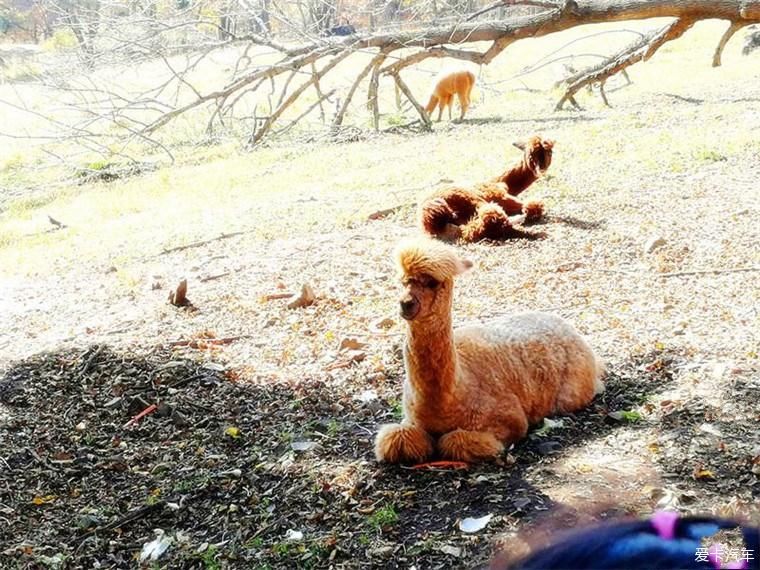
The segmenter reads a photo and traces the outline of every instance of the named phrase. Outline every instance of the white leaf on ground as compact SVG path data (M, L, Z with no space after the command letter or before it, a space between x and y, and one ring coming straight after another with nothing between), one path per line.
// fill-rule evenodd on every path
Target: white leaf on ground
M358 400L364 403L368 403L378 399L377 391L373 390L365 390L355 397Z
M303 532L291 529L288 529L285 534L285 540L292 541L302 541L304 537Z
M459 526L459 530L463 532L470 533L474 533L479 531L485 528L493 517L493 514L489 514L479 518L466 518L460 521Z
M172 539L165 535L164 531L160 529L155 529L156 539L144 544L140 556L140 562L143 562L147 560L155 561L171 546Z
M291 443L291 447L294 451L298 451L302 452L311 450L317 447L317 443L313 441L295 441Z

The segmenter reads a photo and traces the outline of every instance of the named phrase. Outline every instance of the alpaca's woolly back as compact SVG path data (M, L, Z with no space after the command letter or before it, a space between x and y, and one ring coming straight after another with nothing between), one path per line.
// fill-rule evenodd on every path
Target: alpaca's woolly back
M455 344L464 376L461 381L467 382L469 377L493 376L501 379L490 388L479 382L480 388L493 393L497 399L501 399L505 388L517 396L530 422L554 413L572 411L586 405L603 387L600 378L603 372L601 362L575 328L562 318L545 313L529 312L493 320L481 325L464 326L454 331Z
M404 276L411 277L426 275L440 281L450 279L466 270L470 267L469 263L459 257L453 249L431 239L421 238L402 242L396 249L396 257L399 268Z

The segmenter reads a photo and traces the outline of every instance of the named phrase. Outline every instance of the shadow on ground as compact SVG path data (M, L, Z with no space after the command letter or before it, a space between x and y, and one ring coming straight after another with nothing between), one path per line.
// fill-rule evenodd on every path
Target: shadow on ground
M491 559L490 539L556 506L540 489L526 482L525 475L550 464L575 449L618 429L639 429L634 417L623 414L671 384L674 355L655 353L611 365L606 390L586 411L562 418L562 428L534 431L497 465L476 466L467 471L425 472L376 465L371 452L377 425L398 419L398 379L377 388L378 399L367 399L307 378L291 386L254 386L237 383L235 371L222 371L220 366L175 357L166 350L140 356L96 346L84 350L42 354L14 365L0 382L0 401L10 409L12 418L0 427L3 471L0 477L0 565L21 559L28 568L64 558L72 567L131 566L145 543L156 538L152 529L162 529L173 542L160 561L176 568L207 568L216 563L228 568L307 567L405 567L430 568L473 567ZM467 536L456 528L459 518L495 514L487 530ZM157 408L129 426L130 420L155 404Z

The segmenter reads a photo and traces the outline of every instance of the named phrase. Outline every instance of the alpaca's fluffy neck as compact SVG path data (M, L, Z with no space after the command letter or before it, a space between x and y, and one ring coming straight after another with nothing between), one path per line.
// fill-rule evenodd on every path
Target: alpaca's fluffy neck
M526 189L538 179L538 175L528 163L527 159L524 156L522 161L502 174L497 180L506 184L508 188L508 193L513 196L516 196Z
M447 313L420 321L412 321L409 326L405 349L405 357L408 381L415 394L424 405L429 408L445 405L452 395L456 381L457 367L457 358L453 336L451 312L451 303L449 298Z

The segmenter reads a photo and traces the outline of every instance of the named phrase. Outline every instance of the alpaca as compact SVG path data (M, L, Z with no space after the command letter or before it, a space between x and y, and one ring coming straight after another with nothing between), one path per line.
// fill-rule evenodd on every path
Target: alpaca
M523 202L516 198L548 169L551 163L554 141L534 136L524 143L518 142L512 144L524 152L520 162L493 179L470 187L453 186L437 190L422 201L419 212L422 228L428 235L448 239L460 237L467 241L476 241L487 238L497 240L518 237L529 237L533 235L513 226L507 216L523 214L526 221L536 221L543 216L543 205L539 202Z
M452 110L454 93L458 97L461 111L460 120L463 120L470 104L470 100L471 92L475 83L475 76L471 71L465 70L456 70L443 75L438 78L428 103L425 108L426 112L431 115L437 106L439 111L437 121L440 122L444 107L448 107L449 121L452 117Z
M604 388L601 381L602 365L586 342L570 324L558 317L541 313L523 313L482 325L453 329L451 312L454 277L471 267L472 263L459 257L450 246L427 238L402 244L397 251L404 289L400 302L400 314L408 325L404 353L406 376L403 388L404 419L401 423L382 426L376 438L375 451L378 461L392 463L413 463L425 461L435 454L445 459L469 462L494 458L510 443L518 441L526 435L529 426L552 414L573 412L586 406Z

